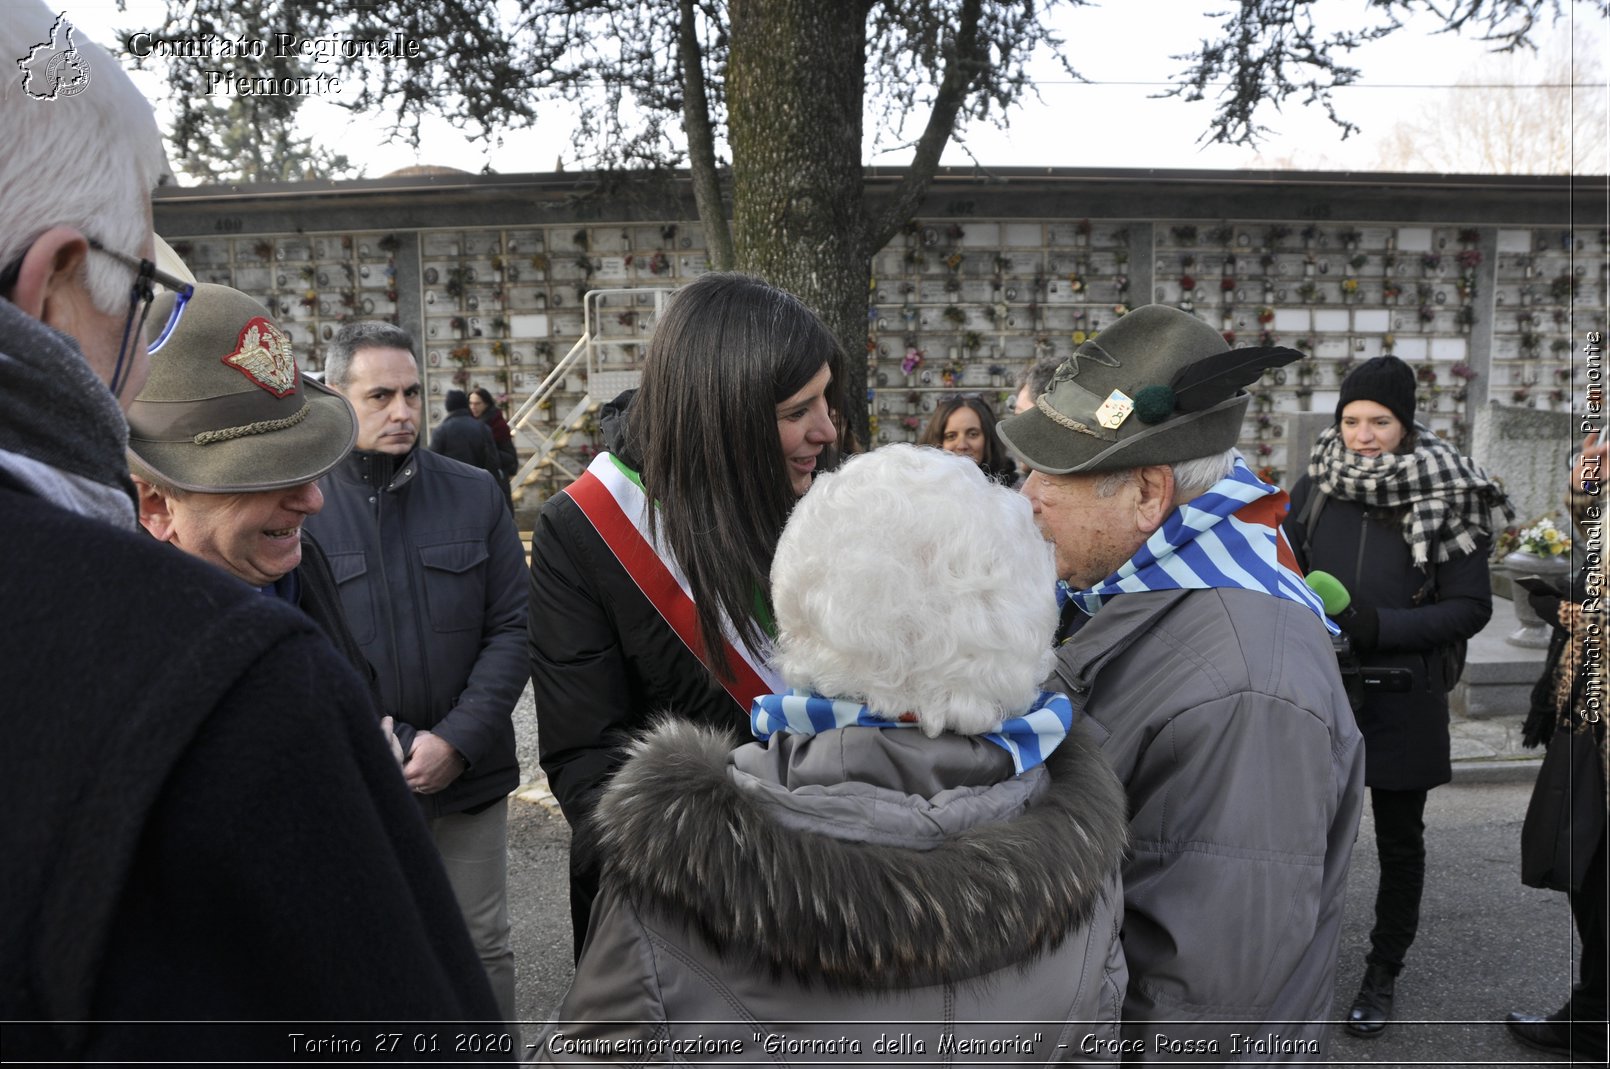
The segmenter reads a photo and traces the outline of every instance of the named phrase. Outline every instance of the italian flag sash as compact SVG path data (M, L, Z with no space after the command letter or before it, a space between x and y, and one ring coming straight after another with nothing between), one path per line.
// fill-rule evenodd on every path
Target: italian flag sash
M624 570L681 641L697 657L704 646L699 633L697 610L687 581L668 548L648 537L647 511L651 506L635 478L609 453L598 453L582 476L563 491L574 500ZM747 716L755 697L785 690L781 678L767 663L765 657L745 647L724 618L723 629L726 638L722 652L731 678L723 681L723 687Z

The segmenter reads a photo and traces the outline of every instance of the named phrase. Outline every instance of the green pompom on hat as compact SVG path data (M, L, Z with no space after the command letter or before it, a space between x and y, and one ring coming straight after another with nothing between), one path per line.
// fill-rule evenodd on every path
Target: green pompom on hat
M1222 334L1194 315L1172 306L1150 304L1133 310L1078 347L1030 409L1001 421L997 431L1011 450L1033 468L1051 474L1112 472L1218 455L1236 444L1251 396L1243 390L1269 368L1283 366L1302 358L1302 352L1284 347L1230 347Z

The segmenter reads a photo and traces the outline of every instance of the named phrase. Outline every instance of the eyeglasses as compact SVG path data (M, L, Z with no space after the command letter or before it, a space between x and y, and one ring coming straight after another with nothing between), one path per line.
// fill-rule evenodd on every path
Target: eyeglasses
M159 283L177 296L164 326L147 345L148 352L154 354L167 342L183 316L183 312L194 292L193 285L161 270L150 260L135 257L108 248L94 238L86 238L89 246L135 271L136 277L130 293L130 313L125 328L124 343L126 347L134 321L135 303L140 302L142 306L135 335L142 333L155 293L152 283Z
M125 368L133 364L128 358L131 337L138 338L143 331L155 293L152 283L158 283L175 293L175 302L162 329L147 346L148 353L155 353L166 343L181 319L185 308L194 292L194 286L157 268L154 262L109 249L95 238L85 236L89 247L116 260L135 271L136 277L130 291L129 309L112 378L109 387L114 396L120 393L126 374ZM23 263L31 244L0 272L0 294L11 294L19 280Z

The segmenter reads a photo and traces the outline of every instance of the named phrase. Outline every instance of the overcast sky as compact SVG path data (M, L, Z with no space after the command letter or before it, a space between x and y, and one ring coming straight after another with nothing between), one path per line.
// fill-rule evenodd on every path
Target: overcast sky
M1364 71L1360 86L1337 92L1337 110L1364 129L1344 142L1321 110L1291 103L1283 113L1267 107L1259 119L1272 133L1258 148L1199 144L1212 106L1149 97L1165 89L1184 64L1170 57L1191 50L1219 21L1201 12L1220 6L1200 0L1109 0L1103 4L1061 12L1058 22L1074 66L1091 84L1073 83L1051 62L1035 66L1040 95L1013 113L1006 131L985 125L965 129L941 162L964 167L975 159L990 166L1222 168L1281 166L1334 170L1366 170L1376 165L1376 145L1401 117L1425 121L1457 79L1496 64L1481 41L1428 32L1438 24L1424 19L1353 54L1352 62ZM304 110L306 129L362 165L370 178L413 164L444 164L478 172L485 164L502 173L552 170L560 159L575 168L570 117L561 105L550 106L535 129L507 134L501 147L473 141L441 122L427 123L421 148L378 140L381 123L355 122L346 111L314 100ZM62 7L81 30L116 54L124 48L113 27L181 36L183 28L161 26L161 0L129 0L121 13L115 0L46 0ZM1602 100L1607 27L1582 4L1568 4L1586 51L1577 54ZM1366 0L1320 0L1313 7L1338 28L1363 17ZM892 166L909 162L909 152L878 147L869 127L865 162ZM165 70L159 61L152 70L134 77L161 110ZM1524 58L1513 67L1516 82L1535 84L1543 78L1541 61ZM1543 36L1546 43L1568 39L1572 28L1562 23Z

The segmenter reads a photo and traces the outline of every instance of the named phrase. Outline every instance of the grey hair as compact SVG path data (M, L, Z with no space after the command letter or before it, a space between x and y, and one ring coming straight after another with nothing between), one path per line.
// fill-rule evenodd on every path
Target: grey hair
M771 570L777 667L788 685L867 704L875 717L892 720L914 711L925 733L981 734L1029 707L1051 669L1057 613L1052 549L1035 527L1029 499L988 479L971 459L928 447L896 443L848 459L837 472L820 474L794 510L778 543Z
M73 26L71 42L89 79L81 91L51 99L29 99L15 68L0 86L0 235L0 267L18 259L47 229L66 226L101 242L106 248L133 256L140 255L151 235L150 191L169 171L153 110L114 58ZM51 39L57 16L37 0L11 0L0 24L0 54L6 63L32 56L34 47ZM103 313L120 313L127 305L132 276L129 268L110 257L92 253L88 258L85 283L94 306ZM41 82L48 53L38 55L31 82Z
M1066 360L1060 357L1049 357L1040 359L1029 365L1021 372L1016 382L1016 393L1027 389L1031 397L1036 397L1045 392L1056 372Z
M406 330L392 323L380 321L355 321L343 325L332 340L325 357L324 380L329 387L340 388L346 386L350 375L350 364L355 353L364 348L394 348L404 350L415 356L414 339Z
M1170 465L1174 480L1176 497L1194 498L1231 474L1239 451L1232 447L1223 453L1176 462ZM1106 474L1094 487L1095 496L1102 498L1112 497L1121 488L1133 480L1136 469L1126 469Z

